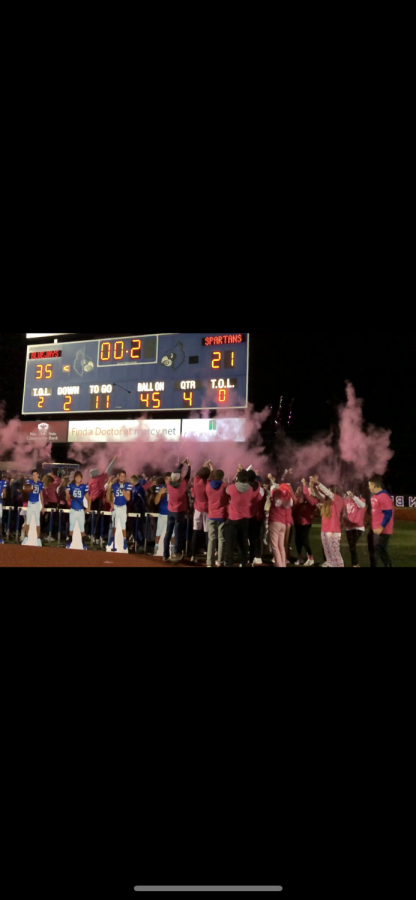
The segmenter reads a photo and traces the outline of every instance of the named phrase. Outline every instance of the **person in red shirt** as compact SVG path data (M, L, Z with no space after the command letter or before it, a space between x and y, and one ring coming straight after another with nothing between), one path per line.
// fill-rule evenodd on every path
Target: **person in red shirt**
M329 489L324 486L320 481L319 476L315 476L310 482L316 485L316 489L323 501L321 510L322 528L322 542L325 554L326 560L322 567L343 568L345 565L341 552L341 537L342 533L341 518L346 503L342 489L338 485L334 485Z
M357 545L362 536L365 532L365 521L367 509L367 504L358 486L355 491L348 491L346 497L346 503L344 511L344 521L346 533L351 555L352 567L360 567L358 562Z
M375 474L369 483L369 487L372 497L371 501L372 513L372 530L369 537L369 547L370 551L371 567L376 567L378 560L387 568L392 567L392 562L388 552L389 541L394 529L394 503L392 498L388 492L384 489L384 485L382 477Z
M207 550L208 532L208 503L207 488L208 480L213 470L212 462L209 460L199 471L195 477L193 487L191 492L194 499L193 534L191 556L191 562L195 562L196 558L199 533L204 532L205 536L205 550Z
M287 513L291 499L291 495L286 485L279 486L273 480L271 494L271 503L269 517L269 529L270 541L272 548L275 566L279 568L286 568L287 562L285 544Z
M230 499L229 514L224 530L226 545L226 567L231 568L234 564L234 549L236 542L238 545L241 567L248 567L248 541L250 514L253 487L249 482L248 472L239 466L236 482L225 488Z
M181 562L185 555L186 543L186 514L188 506L188 500L187 493L191 476L191 468L189 459L186 459L171 476L168 499L168 521L164 544L164 562L172 562L175 564ZM170 551L171 539L175 531L175 538L176 556L170 556ZM184 465L187 465L187 471L183 479L181 479L181 472Z
M304 565L308 567L314 566L314 559L310 543L310 533L318 501L310 492L307 486L305 478L302 482L303 487L299 486L296 495L296 503L293 510L298 558L296 566L300 566L303 562L302 552L305 547L308 557Z
M251 499L249 530L249 541L250 545L249 558L249 562L252 567L263 565L262 556L262 532L265 520L265 511L266 495L265 491L261 485L261 479L258 472L255 472L253 469L248 472L249 482L252 486L253 492Z
M208 548L207 567L221 566L225 561L225 543L224 530L228 515L229 497L226 491L229 483L224 481L224 471L220 470L213 471L207 485L209 530L209 539ZM218 557L215 561L215 553L218 546Z

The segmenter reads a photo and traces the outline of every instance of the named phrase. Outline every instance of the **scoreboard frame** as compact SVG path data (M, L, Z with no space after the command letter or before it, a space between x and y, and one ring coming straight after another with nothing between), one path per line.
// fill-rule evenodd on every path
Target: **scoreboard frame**
M61 340L57 336L52 342L37 340L36 344L28 343L26 349L25 373L22 403L22 416L29 417L39 417L40 411L43 418L59 416L95 415L111 414L115 415L127 413L139 416L144 414L161 415L167 412L184 413L187 407L171 406L160 408L124 408L72 410L67 409L47 411L45 409L26 412L24 408L26 396L29 356L30 352L39 352L39 347L46 347L52 351L58 346L82 344L98 344L98 350L103 341L128 341L137 336L130 335L124 336L105 336L90 339L67 341ZM219 409L228 410L243 410L248 408L249 404L250 345L250 333L240 333L246 335L246 367L245 404L221 406L192 406L188 407L189 412L199 412L208 410L215 411ZM116 369L122 366L130 366L137 371L140 366L155 365L160 363L158 358L160 338L185 334L180 332L175 333L143 334L139 338L156 338L156 361L140 361L139 366L126 362L117 361L114 365ZM104 374L107 367L100 365L97 359L97 372ZM212 346L233 348L236 344L213 344Z

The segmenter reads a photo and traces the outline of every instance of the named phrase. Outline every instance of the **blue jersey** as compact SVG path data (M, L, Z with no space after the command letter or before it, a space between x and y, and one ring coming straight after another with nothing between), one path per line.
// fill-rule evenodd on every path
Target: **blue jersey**
M74 482L68 485L68 489L72 501L71 506L72 509L78 511L84 509L84 499L87 494L89 490L89 486L83 483L78 485Z
M168 505L169 497L168 493L163 496L157 508L160 515L168 515ZM156 487L156 496L163 489L162 485Z
M131 484L127 482L122 485L117 482L112 485L112 492L114 495L114 500L115 506L119 507L126 506L127 502L123 494L122 488L127 492L134 490Z
M7 488L8 484L8 482L0 479L0 505L2 505L3 501L3 493L6 488Z
M29 478L26 482L26 485L32 485L32 491L29 496L29 503L35 503L39 502L40 493L44 490L44 486L42 481L35 482L35 481Z

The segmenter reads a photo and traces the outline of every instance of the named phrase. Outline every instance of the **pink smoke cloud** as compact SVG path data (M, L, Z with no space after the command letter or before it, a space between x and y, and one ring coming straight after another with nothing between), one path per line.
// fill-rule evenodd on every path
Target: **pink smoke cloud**
M35 467L38 461L47 462L51 461L51 456L52 446L45 441L38 441L35 446L26 442L21 438L20 429L20 420L16 418L11 420L6 425L5 420L5 409L4 404L0 408L0 459L3 463L7 463L7 468L21 472L26 473L30 471L31 467Z

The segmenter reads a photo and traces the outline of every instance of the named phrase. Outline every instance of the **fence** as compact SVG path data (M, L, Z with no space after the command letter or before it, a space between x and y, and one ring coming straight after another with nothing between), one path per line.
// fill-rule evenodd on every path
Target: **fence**
M134 552L138 552L142 546L145 554L149 543L153 543L153 529L150 525L151 521L159 519L159 514L147 512L145 513L128 513L128 519L135 520L133 532L134 542ZM70 510L62 508L45 508L42 513L49 514L48 535L46 542L53 543L54 525L58 522L56 547L66 545L69 539L69 518ZM113 518L113 513L109 511L98 512L85 510L86 520L86 536L93 544L93 540L104 550L108 539L106 533L106 517ZM12 513L16 513L17 518L16 522L14 543L19 543L22 528L25 524L27 508L10 506L3 506L3 513L7 513L6 527L4 531L5 541L10 542L12 519ZM192 513L186 515L186 547L188 553L192 532Z

